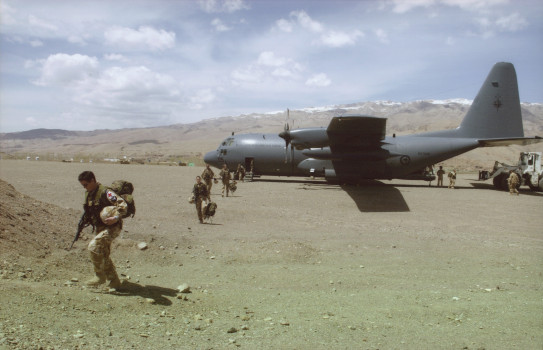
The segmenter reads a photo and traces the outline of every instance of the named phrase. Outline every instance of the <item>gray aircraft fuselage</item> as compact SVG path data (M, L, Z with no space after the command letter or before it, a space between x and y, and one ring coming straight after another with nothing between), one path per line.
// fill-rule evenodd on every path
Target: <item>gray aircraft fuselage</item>
M286 129L279 134L242 134L229 136L220 144L217 150L206 153L203 161L220 169L225 162L233 170L241 163L250 171L252 163L254 175L297 176L321 176L331 181L357 181L363 179L415 179L431 181L436 177L428 170L430 166L479 147L505 146L512 144L526 145L542 141L541 137L525 138L524 135L516 73L512 63L498 62L491 70L459 127L455 129L401 136L386 136L386 118L358 115L345 115L332 118L327 128L307 128L292 130Z
M236 168L237 164L242 163L249 171L251 160L253 160L255 174L260 175L283 176L323 176L329 179L334 179L334 174L330 171L337 168L340 162L323 159L314 159L303 154L306 150L298 150L289 146L286 151L285 141L276 134L263 134L251 133L230 136L221 143L217 150L206 153L203 161L219 169L225 162L231 170ZM395 156L379 160L357 160L356 176L348 176L357 178L378 179L407 178L411 179L430 180L434 178L431 174L423 174L426 167L479 147L477 139L448 139L444 143L444 139L421 135L386 137L381 148ZM309 149L315 151L322 150L327 148Z

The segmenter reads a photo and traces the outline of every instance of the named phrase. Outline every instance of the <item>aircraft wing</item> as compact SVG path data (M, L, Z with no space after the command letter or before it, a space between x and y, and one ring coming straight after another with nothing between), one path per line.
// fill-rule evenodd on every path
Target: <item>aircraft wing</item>
M478 141L481 147L488 147L505 146L514 144L517 145L528 145L536 143L543 141L543 137L536 136L532 138L519 138L485 139L479 139Z
M382 118L358 115L345 115L343 116L333 117L326 131L328 135L329 146L332 153L347 153L351 154L360 151L366 151L379 149L382 145L381 141L385 139L386 125L386 118Z

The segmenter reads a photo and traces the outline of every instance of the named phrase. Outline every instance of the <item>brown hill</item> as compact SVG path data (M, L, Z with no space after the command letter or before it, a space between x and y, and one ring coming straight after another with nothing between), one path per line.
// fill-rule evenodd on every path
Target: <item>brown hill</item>
M71 236L75 233L73 223L77 213L72 209L67 209L40 201L20 193L14 187L3 180L0 180L0 241L5 252L9 252L27 257L44 257L50 255L52 250L66 248Z
M243 115L235 117L225 117L205 120L191 124L181 124L159 127L132 129L81 131L73 131L40 129L19 133L0 134L0 150L10 157L23 158L29 156L33 159L38 156L43 160L73 159L87 161L91 159L96 161L106 158L136 158L150 162L171 161L191 161L201 165L204 152L215 149L221 140L232 133L263 132L281 132L286 119L286 112ZM387 135L394 133L399 135L456 128L469 108L469 102L457 100L447 101L418 101L406 103L398 103L385 101L360 103L322 108L310 108L290 111L290 124L295 128L317 126L325 127L333 116L348 113L358 113L388 118L387 123ZM479 149L451 160L448 164L469 170L488 167L495 160L515 162L520 150L542 151L540 144L527 148L517 146ZM525 136L543 135L543 105L522 103Z

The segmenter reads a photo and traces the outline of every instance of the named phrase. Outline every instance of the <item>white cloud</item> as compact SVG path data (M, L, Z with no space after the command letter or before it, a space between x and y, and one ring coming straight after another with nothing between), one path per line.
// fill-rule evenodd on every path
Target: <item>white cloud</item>
M304 70L303 66L292 59L285 57L278 56L273 51L265 51L260 53L256 61L248 65L247 67L234 70L231 74L231 78L233 79L233 84L237 85L245 83L253 84L262 82L269 78L285 80L286 79L290 80L299 78L300 73Z
M294 78L295 76L295 72L294 74L293 70L288 69L285 67L279 67L272 71L272 75L277 77L290 78Z
M80 82L97 73L99 64L97 58L78 54L71 55L65 54L55 54L49 56L42 64L41 75L39 79L35 81L35 85L46 86L54 86L58 85L63 86L68 86Z
M444 5L452 7L457 7L465 11L486 12L492 7L508 3L510 0L392 0L393 10L394 13L403 14L420 7L429 8L435 5ZM435 14L431 14L433 17Z
M276 21L276 25L281 31L290 33L293 29L293 27L292 23L284 19L280 19Z
M295 11L291 12L291 16L297 19L298 24L302 27L312 32L316 32L318 33L323 31L323 25L317 21L314 21L306 12L302 10L303 11Z
M393 0L392 2L394 6L393 8L393 12L398 13L400 14L405 13L415 8L420 7L430 7L430 6L435 4L436 0Z
M231 13L250 8L244 2L243 0L199 0L198 2L202 10L207 13L218 13L222 12Z
M325 87L330 85L331 84L331 80L327 77L327 75L323 73L319 73L314 75L308 79L305 83L308 86L321 87Z
M503 16L493 20L487 17L480 17L475 19L475 23L479 26L479 33L474 35L480 36L485 39L491 38L495 36L497 32L515 32L524 29L528 24L527 20L519 14L515 12L507 16Z
M514 32L525 28L528 24L527 20L520 15L520 14L516 12L509 15L510 16L501 17L496 20L496 24L499 29L503 31Z
M260 82L263 72L258 69L255 66L251 65L246 68L237 69L233 71L230 75L233 80L233 85L237 85L245 83L256 83Z
M464 10L470 11L474 11L485 10L493 6L495 6L508 3L509 0L440 0L440 2L446 5L451 6L456 6ZM402 1L398 0L396 1Z
M214 18L216 19L212 20L211 24L215 27L216 31L221 32L223 32L231 30L231 28L225 25L219 18Z
M337 31L331 31L327 32L321 36L321 42L325 45L331 47L336 47L351 46L355 45L358 38L365 36L361 31L356 30L350 34L345 32Z
M190 108L196 110L203 109L204 105L212 103L216 98L216 96L212 91L211 89L203 89L199 91L195 95L189 98L189 99L191 103L189 107Z
M164 30L158 30L149 26L141 26L136 30L124 27L113 27L106 30L104 34L107 44L119 48L131 50L163 50L175 47L176 35L174 32L168 32Z
M32 27L39 31L42 31L55 32L58 30L57 26L53 24L39 18L33 15L29 15L28 18L28 24Z
M16 10L9 6L6 1L2 1L1 3L0 1L0 10L2 23L5 25L13 25L17 22L15 18L16 12Z
M274 54L274 52L268 51L264 52L262 52L259 56L258 61L257 59L258 64L266 66L274 66L276 67L284 65L287 61L287 59L282 57L279 57Z
M126 57L120 54L105 54L104 57L105 60L112 61L127 62L128 60Z

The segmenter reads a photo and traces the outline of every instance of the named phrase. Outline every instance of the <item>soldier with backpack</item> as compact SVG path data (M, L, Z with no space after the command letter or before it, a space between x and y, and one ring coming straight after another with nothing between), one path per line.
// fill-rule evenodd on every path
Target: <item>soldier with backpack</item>
M205 184L201 182L201 177L197 175L196 180L196 184L194 185L192 193L194 197L194 204L195 204L198 217L200 223L203 223L203 218L202 205L203 201L210 200L210 195L207 188Z
M91 241L88 246L92 263L94 267L95 277L85 282L89 286L96 287L109 281L108 287L118 289L121 284L114 265L110 257L112 241L119 235L122 229L122 219L127 213L127 204L123 198L111 189L97 182L94 174L90 171L84 171L79 175L78 179L80 183L85 189L84 216L93 227L97 234Z
M209 164L206 164L206 167L202 173L201 177L203 178L207 187L209 195L211 193L211 189L213 184L213 180L215 175Z
M219 176L221 177L223 186L222 189L222 196L223 198L226 191L226 197L228 197L230 189L230 183L231 175L226 163L223 166L222 170L220 171Z

